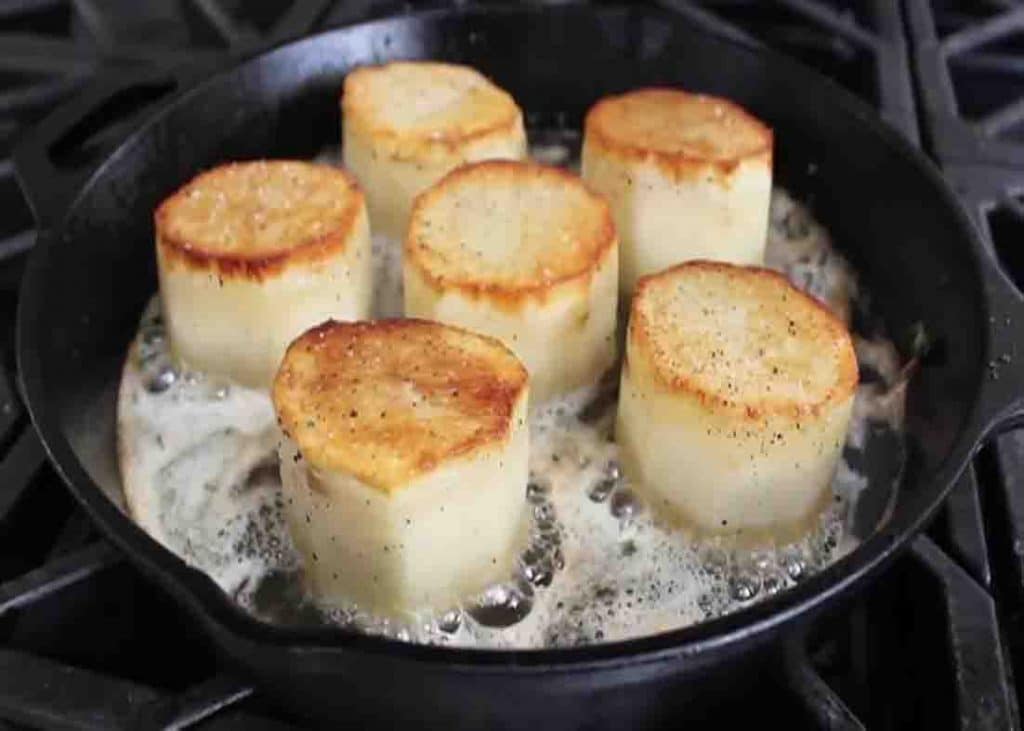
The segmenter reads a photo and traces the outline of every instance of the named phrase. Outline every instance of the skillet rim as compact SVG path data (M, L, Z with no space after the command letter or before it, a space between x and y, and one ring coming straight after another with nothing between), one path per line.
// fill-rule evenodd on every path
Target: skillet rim
M360 634L336 628L290 628L256 620L230 600L207 575L191 567L143 531L110 501L84 468L64 434L47 393L39 361L40 328L35 326L44 309L46 272L67 220L82 200L122 155L127 155L172 111L201 97L224 78L248 66L306 45L316 47L324 38L371 26L428 22L438 18L470 19L486 15L540 15L548 12L583 13L594 18L628 12L664 17L685 33L704 35L726 55L744 53L799 79L819 96L843 108L881 144L919 174L922 186L933 187L936 203L950 209L969 248L986 318L992 308L992 298L984 286L984 248L969 217L933 163L880 118L872 108L828 78L770 49L707 33L668 11L617 5L598 8L574 5L558 8L503 6L430 9L331 29L230 59L227 66L181 92L131 132L88 176L54 226L42 231L27 264L19 294L16 343L19 375L27 409L52 466L103 532L130 560L192 613L222 648L240 648L240 643L281 652L340 655L347 651L440 665L449 672L501 674L513 668L534 673L563 673L651 664L673 658L693 658L712 651L746 651L738 644L767 641L772 632L820 610L878 572L906 546L946 499L989 420L979 413L982 383L975 384L972 406L950 448L936 469L917 478L922 483L938 483L938 489L903 492L909 517L899 524L896 517L846 556L788 590L720 618L652 636L573 648L514 650L492 650L420 645ZM982 343L987 352L991 341L986 331Z

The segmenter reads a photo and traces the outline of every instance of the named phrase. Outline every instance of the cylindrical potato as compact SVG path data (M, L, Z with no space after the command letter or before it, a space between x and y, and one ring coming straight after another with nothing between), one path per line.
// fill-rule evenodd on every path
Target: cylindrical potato
M294 161L260 161L223 165L198 176L161 204L155 215L156 247L161 299L174 357L188 367L228 378L247 386L268 389L288 343L307 328L327 318L356 319L368 316L372 293L372 275L368 219L363 194L352 178L336 168Z
M384 615L405 616L422 609L444 609L512 574L516 554L525 538L528 465L527 372L511 352L497 340L437 323L415 320L383 320L353 323L327 322L305 333L290 346L274 383L273 400L286 439L280 451L286 513L292 537L305 560L305 577L312 592L326 603L355 604Z
M595 383L614 362L617 294L617 238L607 203L567 171L526 162L488 161L460 167L418 198L410 222L403 263L406 315L452 323L499 338L521 358L529 372L534 403Z
M527 153L522 113L511 96L477 71L465 66L434 62L393 62L382 65L357 68L345 78L341 107L344 164L356 175L367 194L373 232L400 239L404 236L413 198L454 168L466 162L490 159L522 159Z
M616 432L626 473L659 514L701 535L722 535L753 543L787 540L808 528L831 495L830 487L847 432L858 375L853 345L845 327L824 306L791 285L782 275L763 269L696 260L641 279L632 302Z
M625 298L631 296L638 278L688 260L705 259L760 266L764 255L772 179L773 133L765 125L728 100L670 89L644 89L602 99L585 116L582 174L585 181L610 200L620 239L620 291Z

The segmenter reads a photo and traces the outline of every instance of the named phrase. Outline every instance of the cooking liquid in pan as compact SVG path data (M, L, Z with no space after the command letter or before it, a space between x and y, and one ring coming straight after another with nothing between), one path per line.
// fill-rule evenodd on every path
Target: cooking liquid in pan
M531 478L525 492L532 509L531 533L515 574L457 609L398 622L368 615L357 607L321 607L302 590L300 561L285 524L276 453L278 431L268 395L173 368L155 297L143 319L125 367L119 402L119 438L125 482L131 484L133 515L149 533L192 565L206 572L241 605L261 618L283 623L334 623L410 641L468 646L517 648L567 646L649 635L716 617L787 588L850 551L865 532L853 519L869 501L872 525L881 517L898 480L903 391L897 353L889 341L854 334L862 375L843 458L833 484L834 499L807 536L791 545L755 550L693 544L683 535L658 525L619 472L612 432L616 375L609 383L543 406L531 418ZM827 231L784 191L776 187L772 204L766 261L849 319L858 290L851 268L832 248ZM374 240L377 316L401 315L399 242ZM532 150L536 158L556 163L570 163L567 145L550 145ZM866 451L890 453L881 463Z

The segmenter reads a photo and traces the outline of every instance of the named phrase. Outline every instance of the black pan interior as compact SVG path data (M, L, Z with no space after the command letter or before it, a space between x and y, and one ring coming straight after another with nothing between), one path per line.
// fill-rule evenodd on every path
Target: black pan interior
M367 649L387 645L331 633L293 634L253 623L232 609L211 584L144 537L98 490L115 497L121 492L114 453L114 395L123 356L143 306L156 289L151 211L164 196L202 169L227 160L277 156L308 157L338 138L338 94L344 74L356 65L396 58L446 59L474 65L512 93L527 112L532 126L579 126L585 110L602 95L647 85L677 85L738 100L776 130L776 179L809 203L858 270L887 331L906 346L920 323L938 347L913 379L908 394L908 460L893 519L861 550L787 594L730 617L676 633L633 650L697 642L806 608L869 569L937 504L974 440L964 432L984 371L986 305L970 226L935 172L869 110L843 92L789 62L698 33L667 15L627 8L601 10L562 8L539 11L446 11L409 16L332 32L284 47L217 76L181 98L129 140L99 169L53 234L41 241L27 276L22 303L20 353L23 376L33 412L49 449L78 495L116 540L210 624L278 644L300 637L326 644L358 643ZM625 649L611 646L585 657L603 657ZM563 659L584 657L565 650Z

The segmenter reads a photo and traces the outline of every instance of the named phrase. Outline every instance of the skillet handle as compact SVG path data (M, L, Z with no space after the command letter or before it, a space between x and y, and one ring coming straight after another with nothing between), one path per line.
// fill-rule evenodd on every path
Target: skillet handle
M138 69L105 75L87 85L78 95L52 112L21 139L13 154L17 177L40 229L48 228L60 221L80 189L95 169L99 154L83 155L93 135L106 130L108 138L111 126L118 121L126 123L115 140L103 139L104 149L110 149L156 110L155 103L165 100L211 70L207 65Z
M977 444L997 432L1024 425L1024 298L1003 270L994 251L986 245L981 252L986 301L989 305L987 323L987 372L981 386L979 399L976 405L972 424ZM975 225L985 225L973 217Z

